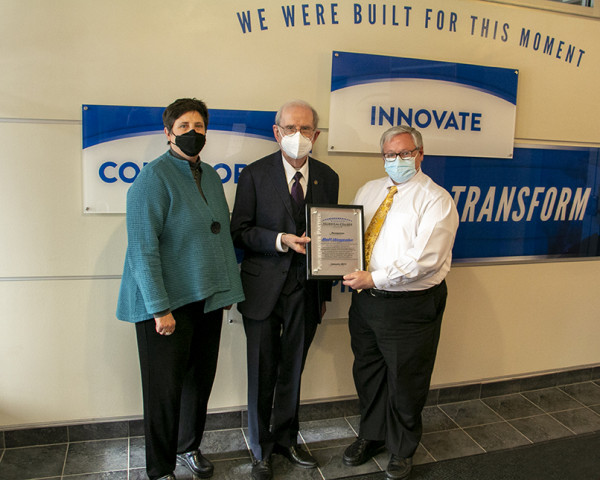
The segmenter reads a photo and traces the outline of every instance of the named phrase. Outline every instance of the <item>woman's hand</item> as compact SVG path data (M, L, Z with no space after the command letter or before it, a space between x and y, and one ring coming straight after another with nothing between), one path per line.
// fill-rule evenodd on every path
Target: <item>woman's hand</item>
M176 323L174 318L171 312L159 317L155 317L156 331L158 334L167 336L172 334L174 332Z

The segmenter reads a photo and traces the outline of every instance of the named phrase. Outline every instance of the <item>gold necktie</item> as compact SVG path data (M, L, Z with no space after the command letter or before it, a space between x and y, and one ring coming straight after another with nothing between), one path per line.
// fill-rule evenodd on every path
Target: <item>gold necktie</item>
M372 218L365 234L365 270L368 270L371 256L373 248L385 220L387 214L393 202L393 197L397 191L397 186L392 186L383 202L380 205Z

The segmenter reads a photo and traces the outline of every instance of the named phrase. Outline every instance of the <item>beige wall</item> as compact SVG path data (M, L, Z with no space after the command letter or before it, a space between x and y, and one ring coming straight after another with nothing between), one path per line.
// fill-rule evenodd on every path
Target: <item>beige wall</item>
M211 108L273 110L289 98L305 98L321 112L323 132L314 155L332 165L341 174L341 202L351 201L357 188L367 180L383 175L375 158L327 154L328 106L332 50L413 57L520 69L516 137L519 143L562 143L600 147L600 87L600 22L594 19L485 2L463 0L387 2L338 2L338 25L331 24L330 2L308 2L310 26L284 27L280 7L291 2L222 0L143 1L99 0L4 0L0 9L0 139L3 146L0 175L0 427L141 416L141 396L134 328L115 319L114 312L126 241L123 215L82 215L81 166L81 104L164 105L181 96L203 97ZM448 277L450 294L433 384L445 385L543 372L600 363L600 297L597 293L598 262L589 261L536 264L455 267ZM339 294L310 351L303 386L304 402L352 396L351 357L345 314L349 295ZM224 328L219 369L210 407L215 410L234 409L245 405L245 344L242 326L236 316ZM522 26L585 50L579 66L518 45ZM369 4L412 7L409 26L353 24L352 4L361 3L364 15ZM509 24L508 42L471 33L471 16ZM457 32L424 27L425 7L458 14ZM253 13L253 31L243 35L236 14L241 9ZM258 29L256 8L265 8L267 31ZM325 25L317 25L315 3L325 6Z

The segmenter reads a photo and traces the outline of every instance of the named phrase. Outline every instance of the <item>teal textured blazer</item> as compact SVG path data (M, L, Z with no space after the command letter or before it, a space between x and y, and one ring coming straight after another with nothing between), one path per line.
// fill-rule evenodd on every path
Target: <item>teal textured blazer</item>
M230 234L230 216L220 177L210 165L202 163L202 188L206 201L199 192L188 162L178 158L168 151L144 167L129 189L127 196L127 226L128 244L117 308L117 317L123 321L136 322L151 319L154 313L175 309L193 302L205 300L205 312L212 311L244 300L238 267ZM220 226L220 231L210 228L216 221Z

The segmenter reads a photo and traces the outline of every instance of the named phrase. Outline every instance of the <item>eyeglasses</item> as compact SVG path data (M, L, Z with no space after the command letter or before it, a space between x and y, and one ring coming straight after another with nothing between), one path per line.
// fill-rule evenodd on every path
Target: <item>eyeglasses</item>
M305 138L312 138L315 132L315 128L307 126L303 126L299 128L293 125L283 126L278 126L284 134L286 136L294 135L298 130Z
M420 149L417 147L413 149L408 151L395 152L391 152L385 153L384 152L383 157L387 162L391 162L395 161L397 157L399 157L403 160L407 160L412 158L413 157L412 153Z

